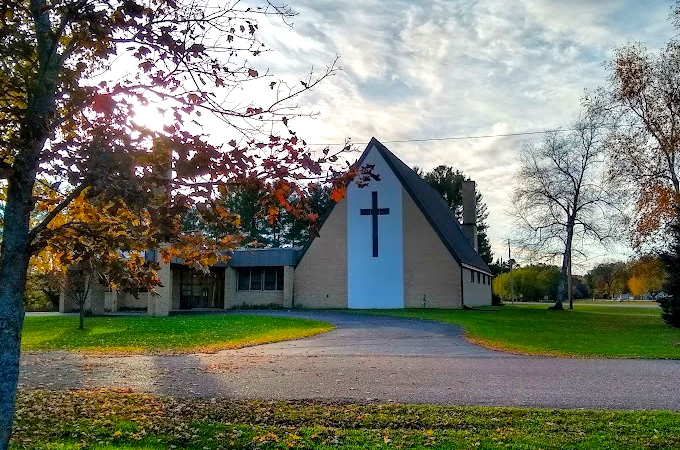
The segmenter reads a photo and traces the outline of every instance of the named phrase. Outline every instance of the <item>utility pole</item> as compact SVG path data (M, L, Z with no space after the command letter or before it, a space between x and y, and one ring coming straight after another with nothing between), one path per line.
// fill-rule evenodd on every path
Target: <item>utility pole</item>
M513 261L511 257L511 254L510 239L508 239L508 261L510 269L510 275L511 299L511 303L514 304L514 292L513 271Z
M504 284L502 276L504 273L504 263L502 258L503 257L499 258L500 264L500 268L499 283L500 287L499 289L500 295L502 300L505 301L505 299L503 299L504 291Z

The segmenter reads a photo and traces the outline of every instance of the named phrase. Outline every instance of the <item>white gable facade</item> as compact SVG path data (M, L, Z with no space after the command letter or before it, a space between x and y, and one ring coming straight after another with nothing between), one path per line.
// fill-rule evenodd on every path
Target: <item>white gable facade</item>
M364 160L364 165L372 165L374 173L378 174L379 180L371 180L368 186L360 187L353 183L347 188L347 274L348 307L361 309L376 308L404 308L403 263L404 259L403 232L402 190L401 183L377 149L373 146L368 152Z

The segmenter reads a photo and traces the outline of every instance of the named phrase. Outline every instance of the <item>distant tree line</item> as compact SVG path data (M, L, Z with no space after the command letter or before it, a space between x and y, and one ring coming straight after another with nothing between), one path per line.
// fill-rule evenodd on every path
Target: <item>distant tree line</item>
M511 276L506 265L503 273L495 277L493 283L493 293L497 295L504 301L511 301L513 294L515 300L526 301L542 301L547 300L554 301L557 295L560 276L560 268L553 265L535 264L527 266L514 268ZM590 293L585 281L584 277L574 276L574 297L578 299L588 298Z
M630 294L638 298L644 295L648 295L653 298L663 291L666 272L661 259L655 256L647 255L628 262L608 262L599 264L589 271L586 277L589 286L596 298L614 298L622 294Z
M623 294L630 294L636 298L656 299L662 292L667 275L660 257L648 255L627 261L599 263L584 275L573 275L573 295L575 299L597 298L604 299L616 298ZM554 300L558 294L560 275L560 267L554 265L538 264L515 267L511 277L506 263L502 268L503 272L495 277L493 284L493 292L505 301L510 301L514 292L514 300L531 301Z

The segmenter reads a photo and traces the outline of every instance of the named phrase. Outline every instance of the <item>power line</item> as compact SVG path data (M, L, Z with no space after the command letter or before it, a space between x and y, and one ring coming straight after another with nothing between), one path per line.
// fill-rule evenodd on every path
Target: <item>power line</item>
M580 130L577 128L561 128L557 129L552 129L528 131L522 132L492 134L456 136L410 139L380 141L385 144L400 143L426 142L437 141L449 141L458 140L477 139L503 137L511 137L533 135L555 132L559 133ZM313 146L321 146L344 145L339 143L314 143L306 145ZM349 142L354 145L367 145L369 142ZM623 125L616 125L617 127Z

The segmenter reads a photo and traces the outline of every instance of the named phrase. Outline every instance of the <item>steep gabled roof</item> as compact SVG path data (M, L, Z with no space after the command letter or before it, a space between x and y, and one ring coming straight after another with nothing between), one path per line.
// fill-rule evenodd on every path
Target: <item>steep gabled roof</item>
M460 264L473 267L490 274L491 272L488 266L474 248L463 232L457 219L440 194L375 138L372 138L368 145L367 150L374 145L378 150L412 198L456 261Z
M440 194L373 136L357 163L357 166L361 166L369 151L374 146L382 156L421 211L437 234L452 256L460 265L473 268L491 274L490 269L469 241L463 232L457 219ZM321 230L326 219L331 213L335 205L334 203L319 224ZM300 253L300 261L311 244L311 239Z

